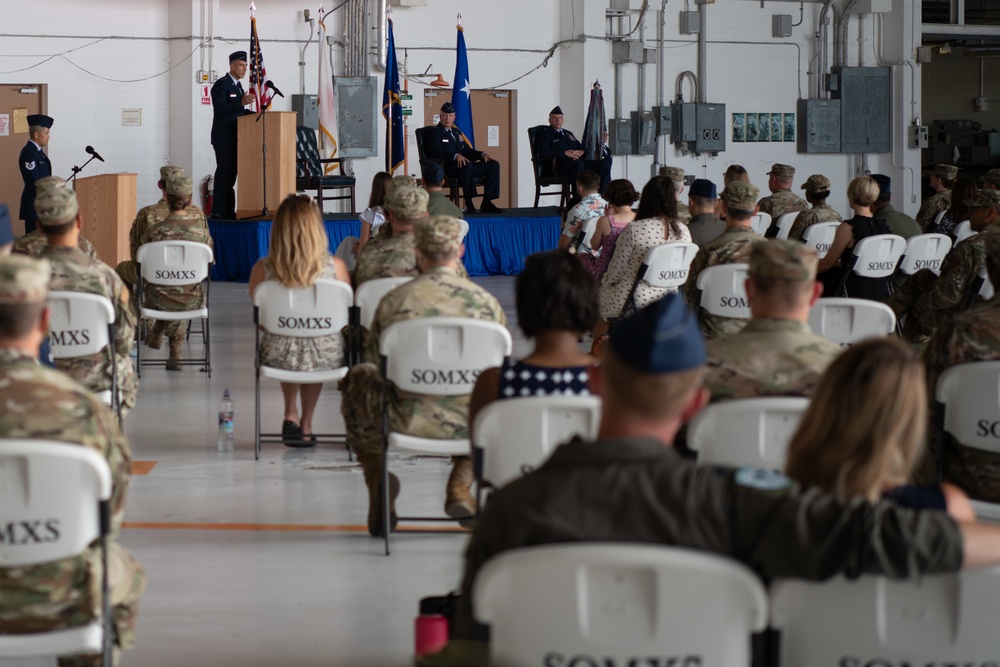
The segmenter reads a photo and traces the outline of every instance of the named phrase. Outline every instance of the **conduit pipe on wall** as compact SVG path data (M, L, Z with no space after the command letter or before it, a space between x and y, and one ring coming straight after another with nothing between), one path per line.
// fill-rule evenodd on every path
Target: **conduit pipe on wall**
M697 67L698 71L697 80L696 102L707 103L707 82L708 78L707 47L708 40L707 31L707 3L701 3L699 7L700 26L698 36L697 54L698 62Z
M838 21L837 28L837 64L842 67L847 66L847 45L849 25L849 20L859 0L848 0Z
M376 58L375 66L380 71L386 71L388 18L387 17L387 0L376 0L377 27L378 25L377 35Z

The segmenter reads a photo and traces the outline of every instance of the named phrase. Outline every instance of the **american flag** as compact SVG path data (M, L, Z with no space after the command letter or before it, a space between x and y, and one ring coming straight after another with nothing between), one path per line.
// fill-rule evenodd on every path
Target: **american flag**
M251 27L249 61L249 82L255 98L257 112L270 108L273 93L264 86L267 79L257 32L256 20L252 11L251 16Z

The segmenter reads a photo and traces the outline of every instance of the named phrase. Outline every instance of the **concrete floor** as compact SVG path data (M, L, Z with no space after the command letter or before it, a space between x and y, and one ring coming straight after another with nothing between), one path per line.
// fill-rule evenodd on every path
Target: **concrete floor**
M413 623L420 597L446 593L459 585L465 533L395 534L392 557L384 557L382 541L370 538L365 529L367 497L361 472L339 445L293 450L278 444L264 444L260 462L253 457L254 374L252 312L245 284L213 283L211 288L212 378L190 366L178 373L151 367L144 369L137 404L126 420L126 433L136 461L155 463L147 474L133 475L122 542L142 563L150 580L139 614L137 647L124 655L123 665L149 667L174 665L253 666L408 665L413 647ZM403 483L398 508L404 514L441 515L449 463L443 458L399 457L390 464ZM217 404L228 387L236 404L236 451L221 453L216 448ZM513 307L513 277L476 279L499 298L509 316L517 356L525 354L529 346L517 330ZM342 432L338 393L331 387L322 394L315 427L318 432ZM262 393L264 430L278 430L282 418L281 397L277 382L264 382ZM187 355L200 354L201 344L192 338ZM165 352L148 352L149 357L163 356Z

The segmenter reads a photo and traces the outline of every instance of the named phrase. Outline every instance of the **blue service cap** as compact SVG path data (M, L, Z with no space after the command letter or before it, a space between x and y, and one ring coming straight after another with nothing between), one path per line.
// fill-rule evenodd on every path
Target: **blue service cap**
M697 197L711 199L715 199L718 197L716 185L711 181L707 179L696 179L690 186L688 192L690 197Z
M444 182L444 173L443 166L436 160L424 160L420 162L422 179L425 183L438 184Z
M445 102L440 109L441 113L449 114L452 113L456 113L454 105L450 102Z
M229 62L240 61L247 62L247 51L235 51L229 55Z
M688 308L681 293L669 294L617 323L611 331L610 344L616 355L635 370L651 374L674 373L693 369L706 364L706 349L696 317Z
M5 204L0 204L0 247L4 246L13 242L14 239L12 229L10 216L8 206Z
M29 126L37 126L47 128L51 128L54 122L53 118L47 115L41 114L32 114L25 117Z
M881 194L891 194L891 178L882 174L875 174L870 177L878 184Z

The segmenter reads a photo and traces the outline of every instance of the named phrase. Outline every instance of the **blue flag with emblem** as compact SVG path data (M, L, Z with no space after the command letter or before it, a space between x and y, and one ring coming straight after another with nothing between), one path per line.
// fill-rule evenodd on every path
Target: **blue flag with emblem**
M402 111L400 97L400 88L399 75L393 33L393 23L391 18L388 18L388 44L385 83L382 108L382 115L387 120L386 133L386 171L391 174L404 163L405 150Z
M471 91L466 46L463 29L460 23L457 27L457 44L456 67L451 101L455 109L455 125L465 136L466 140L471 148L475 148L475 143L471 99Z

